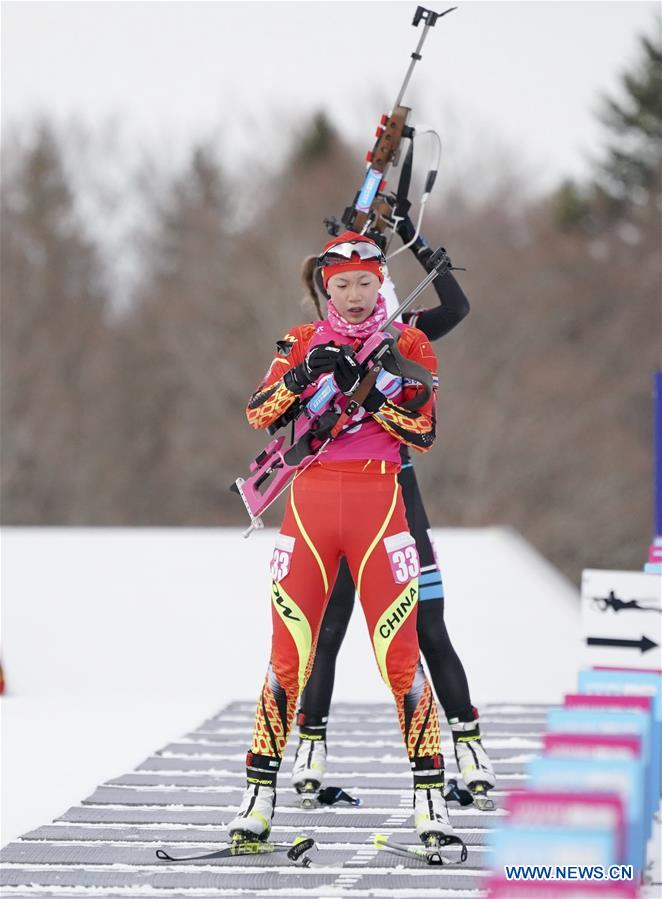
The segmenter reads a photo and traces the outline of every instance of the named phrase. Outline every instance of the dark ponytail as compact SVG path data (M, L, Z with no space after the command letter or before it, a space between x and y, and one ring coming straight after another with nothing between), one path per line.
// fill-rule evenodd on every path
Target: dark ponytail
M306 289L306 293L303 299L304 305L309 306L311 301L320 320L324 319L321 302L327 298L321 279L321 273L317 265L317 257L313 255L306 257L302 266L301 275L303 284Z

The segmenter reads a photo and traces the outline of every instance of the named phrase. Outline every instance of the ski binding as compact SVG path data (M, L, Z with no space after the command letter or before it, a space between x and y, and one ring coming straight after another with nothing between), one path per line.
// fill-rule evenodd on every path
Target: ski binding
M392 839L387 835L376 833L373 837L373 843L379 849L383 849L397 855L420 860L431 866L453 866L462 864L466 861L468 852L467 848L463 841L457 836L444 837L439 835L428 835L423 845L401 843ZM461 846L460 859L455 861L445 858L441 853L442 847L457 843Z
M299 795L301 808L307 810L319 807L318 795L320 786L319 782L311 780L307 780L302 784L297 784L296 789Z
M444 789L444 797L447 802L456 802L462 807L466 807L474 804L480 811L494 811L496 808L496 803L487 794L490 787L486 782L480 781L468 786L462 778L451 778L447 783Z
M496 808L496 804L493 799L489 798L488 795L489 785L484 782L480 781L472 784L469 789L473 797L473 801L479 810L484 811L494 811Z

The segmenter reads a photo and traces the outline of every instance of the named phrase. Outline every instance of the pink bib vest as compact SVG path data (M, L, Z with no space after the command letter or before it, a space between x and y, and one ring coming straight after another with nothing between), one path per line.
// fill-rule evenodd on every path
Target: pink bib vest
M319 457L320 462L328 462L342 460L384 460L400 465L400 441L390 435L361 407L350 420L357 423L328 444ZM315 346L325 344L333 340L336 345L351 345L355 339L340 334L333 330L329 321L325 320L318 325L308 346L306 352ZM402 379L382 370L377 381L377 387L391 400L397 404L402 394ZM314 386L308 387L302 396L307 400L328 375L324 375ZM335 401L339 410L344 410L349 402L342 394L338 394ZM397 324L394 326L402 330L403 326Z

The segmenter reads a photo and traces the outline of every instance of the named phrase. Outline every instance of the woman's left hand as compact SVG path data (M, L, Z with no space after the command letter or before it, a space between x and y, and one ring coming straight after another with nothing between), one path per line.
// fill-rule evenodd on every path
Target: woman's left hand
M334 372L334 379L338 387L344 395L349 396L355 391L366 371L363 365L356 360L352 351L349 347L343 346L342 351L335 365Z

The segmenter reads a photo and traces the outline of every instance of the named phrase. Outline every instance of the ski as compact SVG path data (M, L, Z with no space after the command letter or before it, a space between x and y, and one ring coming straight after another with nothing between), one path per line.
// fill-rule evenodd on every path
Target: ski
M163 849L156 849L156 856L160 861L175 862L173 863L229 858L235 858L243 856L276 853L285 853L288 859L295 864L305 867L312 866L312 861L307 854L311 849L316 848L315 841L311 838L302 836L296 839L291 843L282 843L243 838L234 839L230 845L218 850L193 856L172 856Z
M444 837L431 837L426 844L407 844L392 840L389 836L382 834L375 834L372 839L376 847L400 856L417 859L431 866L455 866L463 864L467 860L468 850L463 841L458 836ZM451 860L440 854L443 847L458 843L461 848L459 860Z

